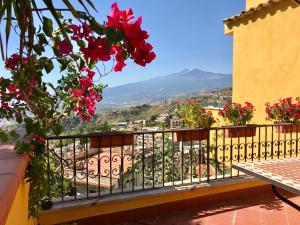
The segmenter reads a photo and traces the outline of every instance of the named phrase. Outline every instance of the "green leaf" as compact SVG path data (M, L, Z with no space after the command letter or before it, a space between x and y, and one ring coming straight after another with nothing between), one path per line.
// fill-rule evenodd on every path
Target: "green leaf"
M11 24L12 16L11 18L12 8L12 1L10 0L7 7L6 12L6 58L7 56L8 44L11 28Z
M39 55L41 55L43 51L44 53L45 50L43 46L39 44L35 44L34 46L33 44L33 48L35 52Z
M97 12L97 10L92 1L90 0L86 0L91 7Z
M90 26L91 30L96 32L97 34L102 35L104 34L104 29L105 27L99 23L94 19L93 18L90 22Z
M115 29L111 27L109 27L105 29L105 31L107 38L108 44L111 45L115 44L123 40L125 37L123 32L119 30L118 31Z
M48 42L46 37L44 33L40 33L37 35L39 39L39 44L47 44Z
M86 45L84 41L82 40L78 40L80 41L77 41L78 46L81 47L86 47Z
M0 6L0 20L2 20L3 16L8 5L10 1L8 0L4 0Z
M80 18L79 13L77 11L69 1L70 0L63 0L63 1L67 7L71 12L75 18Z
M53 5L52 0L43 0L44 3L50 11L58 25L62 33L62 34L66 40L70 43L72 42L70 40L69 37L65 31L65 30L60 20L60 19L56 13L55 7Z
M49 37L52 37L53 27L52 20L46 17L43 17L43 30L45 34Z
M77 61L77 65L78 65L80 70L84 67L85 63L83 59L81 58L80 57Z
M47 73L49 73L53 70L54 66L52 60L49 60L45 62L44 67Z
M58 58L57 60L60 64L60 72L64 71L67 67L69 63L69 61L64 58Z

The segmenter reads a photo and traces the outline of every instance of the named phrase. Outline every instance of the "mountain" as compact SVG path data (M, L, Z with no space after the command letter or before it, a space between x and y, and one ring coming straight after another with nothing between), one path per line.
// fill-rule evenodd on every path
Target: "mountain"
M188 69L181 72L159 77L157 77L147 80L139 82L126 84L125 85L104 89L103 96L103 100L100 108L110 108L135 105L147 103L151 103L160 101L171 98L174 99L184 95L196 92L199 94L211 89L229 87L232 85L232 74L227 74L215 73L204 71L197 69Z

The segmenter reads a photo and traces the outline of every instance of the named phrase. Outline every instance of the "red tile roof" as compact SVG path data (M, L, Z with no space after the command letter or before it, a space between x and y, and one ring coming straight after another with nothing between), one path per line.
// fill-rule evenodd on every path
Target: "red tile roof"
M223 21L225 25L226 24L235 21L244 17L248 15L250 15L254 13L265 9L271 7L284 0L270 0L265 3L260 4L256 7L253 7L247 10L242 11L241 13L228 18ZM299 1L293 0L294 2L298 2L299 5L300 3Z

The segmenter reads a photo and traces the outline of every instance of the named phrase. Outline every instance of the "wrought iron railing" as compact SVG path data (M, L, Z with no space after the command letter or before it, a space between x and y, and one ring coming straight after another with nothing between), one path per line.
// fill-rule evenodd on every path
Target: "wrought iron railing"
M143 191L169 187L202 183L214 180L228 179L245 175L231 168L233 163L280 158L297 157L300 153L299 146L300 142L299 137L300 127L289 124L276 124L272 125L258 125L247 127L228 127L212 128L208 130L202 129L174 130L136 132L116 133L97 133L86 135L48 137L46 145L48 169L49 197L55 202L62 202L101 197L131 192Z

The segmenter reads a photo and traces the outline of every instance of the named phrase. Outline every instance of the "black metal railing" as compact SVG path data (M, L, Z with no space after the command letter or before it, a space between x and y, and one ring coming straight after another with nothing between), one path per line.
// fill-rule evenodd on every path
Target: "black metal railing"
M47 175L49 186L49 197L56 202L61 202L102 197L117 194L185 185L196 184L213 180L229 179L235 177L245 175L231 168L234 162L246 162L251 161L294 157L298 157L300 151L298 146L300 142L299 137L300 128L290 124L276 124L274 125L264 125L212 128L208 130L202 129L172 130L137 132L115 133L94 133L89 135L48 137L46 146L47 154L48 171Z

